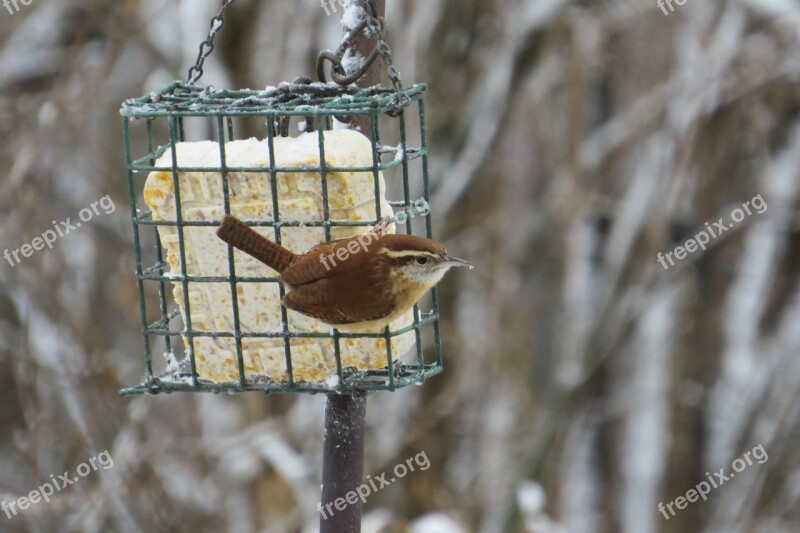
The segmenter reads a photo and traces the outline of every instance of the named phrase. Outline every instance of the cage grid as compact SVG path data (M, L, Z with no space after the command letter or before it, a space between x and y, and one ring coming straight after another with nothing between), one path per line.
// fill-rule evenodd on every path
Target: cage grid
M387 214L382 213L380 180L381 172L400 168L403 200L389 202L389 206L409 208L412 204L410 163L419 162L422 198L430 204L423 83L402 89L411 103L407 108L399 104L394 89L343 87L332 84L285 84L261 91L245 90L220 90L175 81L157 92L126 101L121 109L131 208L137 287L145 356L145 381L139 385L122 390L123 395L181 392L266 392L354 393L390 390L419 383L443 371L437 293L432 290L429 310L422 312L418 303L413 308L413 323L392 331L388 325L382 333L351 333L332 328L330 332L290 331L286 308L281 304L281 331L243 331L236 289L240 283L277 283L281 300L286 292L278 276L237 276L233 248L228 244L228 276L194 276L187 273L185 228L219 226L221 220L184 220L181 202L179 172L212 172L221 179L224 214L231 214L229 174L236 172L256 173L270 180L272 220L247 220L248 226L273 228L275 242L281 244L282 228L323 228L325 241L330 241L332 227L371 227ZM376 220L348 221L331 220L328 185L329 172L372 172ZM371 129L372 164L368 166L335 166L326 164L324 132L333 128L334 118L343 123L355 118L367 118ZM317 173L320 180L323 212L321 221L282 220L279 202L278 173ZM193 328L189 292L190 284L225 283L231 287L233 330L206 331ZM230 167L226 160L226 142L235 140L234 120L243 116L265 120L269 167ZM332 339L337 379L333 382L311 382L294 379L291 339ZM178 166L177 145L186 139L184 119L201 117L215 124L220 168ZM238 380L214 383L198 376L194 339L202 337L235 339ZM320 165L296 167L276 165L274 139L288 134L289 119L304 120L308 133L316 131ZM245 374L243 339L282 338L287 380L280 381ZM151 210L139 205L139 176L156 171L171 172L174 190L175 220L155 220ZM386 366L382 369L360 370L342 365L340 341L350 338L379 338L386 342ZM154 368L152 339L161 339L166 353L174 353L176 337L185 339L185 357L179 370L168 376L158 374ZM173 226L177 231L180 272L171 272L157 228L161 226ZM392 352L392 338L414 331L415 363L400 363ZM382 145L379 119L395 121L401 143L394 149ZM419 146L408 146L406 112L415 106L419 122ZM183 296L182 308L170 309L167 283L179 283ZM143 236L152 226L155 251L152 264L143 258ZM133 153L134 129L144 122L145 154ZM433 362L425 362L423 332L433 329ZM169 137L162 145L155 142L156 126L165 122ZM148 304L153 305L152 285L157 293L157 320L148 311ZM157 165L158 158L170 153L171 164L167 167ZM425 216L425 235L430 239L432 232L430 218ZM413 233L411 217L405 217L405 233ZM394 154L392 161L383 161L383 155Z

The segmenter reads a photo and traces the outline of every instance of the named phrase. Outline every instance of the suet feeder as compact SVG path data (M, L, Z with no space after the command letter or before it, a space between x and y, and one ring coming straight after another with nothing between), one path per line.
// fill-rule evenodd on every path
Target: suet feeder
M123 390L123 394L185 392L350 392L388 390L422 382L442 370L436 292L428 309L415 309L407 324L373 333L343 333L324 325L295 331L286 310L269 293L284 294L276 273L263 274L268 268L254 269L251 261L213 238L223 214L236 213L270 238L292 249L292 243L317 243L365 231L388 215L399 229L411 234L418 226L430 238L431 223L418 206L428 206L428 156L425 136L424 85L397 89L300 81L262 90L222 90L176 81L156 92L124 102L122 110L140 310L144 340L145 380L141 385ZM356 339L370 339L383 350L379 368L358 369L357 357L342 357ZM261 287L279 322L243 315L243 295L260 296L252 287ZM298 374L295 353L310 345L323 347L322 353L310 353L310 360L329 359L320 368L332 370L321 379L311 371ZM357 121L368 124L370 137L366 147L330 127ZM402 364L393 351L397 339L411 334L415 358ZM264 376L259 370L273 366L279 347L283 375ZM200 371L210 355L202 349L216 349L219 370ZM414 113L417 145L409 143L407 116ZM424 354L424 333L432 329L434 354ZM189 124L194 135L207 133L205 141L186 142ZM300 138L287 137L293 122L305 131ZM400 198L385 201L386 188L401 190ZM263 126L263 139L250 139L254 124ZM167 366L159 373L157 359L166 352ZM396 136L399 144L384 145L386 136ZM212 271L222 262L225 272ZM224 250L222 261L212 253ZM389 174L397 178L397 188L390 181ZM231 308L219 310L220 301ZM245 131L237 133L237 122Z
M262 90L219 90L198 84L203 64L224 21L227 0L214 20L187 82L176 81L158 91L125 102L121 109L132 219L135 266L144 348L144 382L120 392L124 395L187 392L237 393L247 391L328 393L324 487L335 497L362 478L364 394L418 384L443 371L436 290L428 301L415 307L402 323L394 323L380 331L349 333L294 315L279 303L285 291L276 272L253 262L213 236L224 214L234 214L275 242L301 253L315 244L364 232L388 216L396 231L431 237L431 222L419 206L430 206L423 84L403 87L382 36L381 2L353 1L367 17L348 33L337 51L320 53L317 83L305 78ZM371 53L360 54L368 60L352 73L342 63L356 36L373 40ZM379 57L387 64L393 87L363 86L363 75L378 66ZM332 82L324 82L324 62L331 62ZM334 527L355 530L352 516ZM348 429L336 424L335 417L349 419ZM408 351L412 357L398 360Z

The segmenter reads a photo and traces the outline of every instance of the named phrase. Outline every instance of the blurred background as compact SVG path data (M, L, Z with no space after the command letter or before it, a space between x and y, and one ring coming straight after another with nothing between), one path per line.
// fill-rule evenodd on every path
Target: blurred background
M366 473L379 474L424 451L431 468L411 474L367 500L364 532L800 532L800 120L800 6L793 0L674 1L660 9L656 0L387 0L389 40L405 82L429 82L427 101L435 235L455 254L473 260L476 270L451 274L442 284L445 373L422 386L369 397ZM10 502L107 449L114 463L11 518L0 514L2 532L316 532L321 462L323 400L322 396L200 395L119 398L118 390L143 380L143 361L119 109L121 102L185 78L219 0L22 0L0 6L0 251L16 249L108 194L117 207L19 263L0 258L0 501ZM202 82L230 88L257 88L313 73L316 52L339 44L339 2L324 9L317 0L237 0ZM760 194L768 209L745 217L732 229L666 270L656 259ZM657 505L671 502L760 445L769 460L755 461L702 500L662 513Z

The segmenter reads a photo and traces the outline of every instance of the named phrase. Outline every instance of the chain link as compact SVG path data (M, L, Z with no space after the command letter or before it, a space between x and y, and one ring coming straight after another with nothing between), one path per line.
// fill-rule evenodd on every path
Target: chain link
M378 18L374 2L370 0L359 0L365 12L367 19L367 29L377 36L377 42L376 49L383 59L387 70L387 75L392 84L396 94L397 104L401 109L410 104L410 97L403 90L403 83L399 72L393 63L392 51L385 39L384 22Z
M365 19L361 22L346 35L335 52L325 50L319 54L317 62L317 72L319 80L324 83L326 82L324 64L328 60L331 64L331 79L339 85L344 86L353 83L365 75L379 55L387 68L387 75L392 84L395 94L397 110L389 113L392 117L398 115L410 102L410 97L403 91L403 83L399 72L393 64L392 50L386 41L384 35L384 21L378 17L374 3L370 0L350 0L358 3L364 11ZM370 34L376 36L376 46L368 55L357 69L347 74L342 61L348 49L352 48L352 39L365 30Z
M225 20L225 12L229 5L236 0L223 0L221 10L211 19L209 33L206 39L200 45L195 65L189 69L188 74L187 83L193 85L197 83L204 73L203 69L205 61L215 49L214 39L223 27Z

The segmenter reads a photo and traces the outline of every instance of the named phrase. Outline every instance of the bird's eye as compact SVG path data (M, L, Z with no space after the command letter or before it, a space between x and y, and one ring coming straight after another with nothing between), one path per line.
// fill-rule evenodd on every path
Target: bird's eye
M416 263L420 265L425 265L429 262L429 258L427 257L417 257L416 259Z

